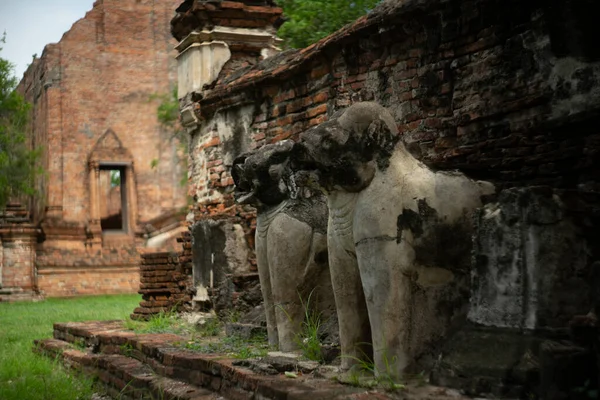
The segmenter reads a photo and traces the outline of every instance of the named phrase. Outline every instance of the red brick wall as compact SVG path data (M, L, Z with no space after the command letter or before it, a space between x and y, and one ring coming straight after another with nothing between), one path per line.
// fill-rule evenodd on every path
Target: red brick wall
M34 202L34 222L41 222L44 231L37 246L36 265L38 269L40 290L47 295L65 295L134 292L138 289L139 275L134 269L139 263L139 252L136 246L143 247L143 235L147 224L165 214L171 214L186 205L185 190L179 183L184 172L183 155L172 131L161 126L157 119L158 95L170 94L176 82L175 40L170 35L169 24L179 0L139 0L128 2L104 0L95 2L94 7L67 32L57 44L48 45L39 59L35 60L24 76L18 88L33 105L31 127L32 143L44 147L44 167L48 173L37 182L41 192ZM103 236L89 230L91 215L89 156L100 137L110 128L133 157L134 180L126 183L133 186L137 204L134 226L130 226L128 236Z
M41 294L50 297L63 297L85 295L118 294L123 293L135 293L139 288L139 265L131 266L111 266L103 268L93 268L85 267L74 270L70 268L62 268L47 267L42 269L38 269L38 284L41 290Z
M245 151L286 138L297 139L300 133L324 121L336 111L359 101L376 101L389 109L395 118L404 141L413 154L434 168L460 169L473 178L493 181L499 188L540 184L583 192L598 190L600 183L600 133L597 128L600 117L600 98L597 89L600 78L600 54L583 39L579 45L568 39L580 31L598 31L573 4L565 1L552 8L533 2L484 0L457 1L409 3L388 1L375 12L308 48L280 54L236 74L225 71L214 88L205 91L196 108L202 124L192 136L189 193L196 200L193 212L196 219L215 218L228 214L238 215L244 211L233 204L230 168L233 158ZM564 8L570 19L555 11Z
M600 57L575 58L577 45L562 51L570 54L558 54L556 46L573 32L559 30L560 19L544 6L513 1L503 5L491 0L475 0L466 2L452 1L442 5L432 1L416 9L409 7L385 8L303 51L281 54L247 70L246 74L222 78L220 86L205 92L198 109L207 122L193 138L191 193L205 204L232 190L226 161L242 151L287 138L297 138L299 133L326 120L332 113L358 101L378 101L394 114L404 141L415 155L436 168L459 168L474 177L492 180L502 186L542 184L568 188L600 182L595 153L586 149L598 148L600 133L595 129L600 101L594 86L600 76ZM252 117L251 124L237 123L236 129L245 131L247 136L236 149L227 149L220 120L231 120L236 113Z
M37 64L44 66L44 72L28 71L21 87L30 101L34 101L40 77L43 85L52 84L41 92L40 105L49 111L39 124L34 120L34 132L44 132L48 139L50 195L47 206L62 207L62 218L66 221L79 223L88 219L89 187L87 172L87 157L100 136L109 129L113 130L127 149L133 154L137 181L139 217L141 221L152 219L165 211L185 204L183 192L177 184L181 177L176 142L170 140L172 133L164 130L157 121L156 110L159 100L151 100L153 95L170 93L175 81L174 39L170 37L169 22L177 1L146 0L129 3L108 0L99 3L82 19L76 22L59 43L46 50ZM151 163L153 159L159 160L157 167L152 169ZM49 76L55 78L48 83Z

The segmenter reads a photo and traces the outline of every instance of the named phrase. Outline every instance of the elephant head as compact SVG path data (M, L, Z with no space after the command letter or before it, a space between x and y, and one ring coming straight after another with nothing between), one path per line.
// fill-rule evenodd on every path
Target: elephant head
M375 174L377 168L384 170L389 164L389 159L400 138L396 124L392 116L384 107L372 102L363 102L354 105L345 110L337 112L326 122L303 133L300 137L300 141L294 145L291 153L292 169L310 171L314 179L325 192L338 187L350 192L359 192L369 185Z
M234 160L232 171L232 175L235 185L235 198L237 202L242 204L246 203L261 207L269 207L280 203L290 196L290 172L288 168L289 154L294 144L290 139L273 144L266 145L258 150L241 155Z

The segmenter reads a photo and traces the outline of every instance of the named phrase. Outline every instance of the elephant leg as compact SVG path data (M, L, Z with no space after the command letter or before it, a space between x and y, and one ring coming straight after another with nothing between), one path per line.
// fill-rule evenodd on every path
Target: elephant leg
M268 340L270 346L278 346L278 336L272 291L272 286L269 269L269 264L267 252L268 248L267 238L267 234L260 229L260 225L258 225L256 232L255 241L257 260L257 265L262 294L266 317Z
M337 312L339 327L339 335L341 350L341 369L346 370L359 363L359 359L365 361L372 357L370 324L358 267L356 256L345 249L343 237L332 233L330 228L328 236L329 265Z
M359 241L356 248L358 263L371 325L373 345L373 359L377 375L388 376L393 379L399 379L409 362L409 335L412 323L411 314L411 279L408 273L414 254L412 247L404 241L399 244L394 240L384 238Z
M301 331L302 323L304 319L305 312L302 302L307 299L300 299L299 287L302 286L306 265L311 252L312 230L309 225L282 213L277 216L271 223L267 238L269 243L268 254L274 307L280 351L291 351L298 348L298 336Z

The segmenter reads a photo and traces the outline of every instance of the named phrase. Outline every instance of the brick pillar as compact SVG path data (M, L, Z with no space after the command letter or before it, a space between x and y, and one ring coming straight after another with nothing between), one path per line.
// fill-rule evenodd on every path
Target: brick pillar
M29 299L33 298L37 292L35 259L35 249L37 234L37 230L30 224L17 224L10 226L5 225L0 227L0 285L0 301L10 300Z

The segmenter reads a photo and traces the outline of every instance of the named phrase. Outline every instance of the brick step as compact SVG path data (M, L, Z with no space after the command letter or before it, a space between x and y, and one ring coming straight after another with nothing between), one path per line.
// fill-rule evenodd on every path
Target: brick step
M54 325L54 338L39 342L38 348L46 352L54 348L66 355L64 362L71 366L84 365L84 373L95 373L94 368L110 369L119 363L140 372L139 383L142 379L142 371L150 371L158 377L167 378L209 391L226 399L289 399L300 400L333 399L369 399L370 394L364 389L343 385L326 378L318 378L307 376L291 379L282 374L268 376L257 373L246 367L237 365L240 361L218 354L206 354L182 348L181 344L186 342L186 337L170 334L139 334L123 330L121 321L64 323ZM74 344L81 348L87 348L87 353L77 350L64 350ZM105 368L98 357L106 357L113 362ZM383 393L377 393L378 400L392 399ZM107 357L115 355L120 356L116 358Z
M138 334L123 329L123 321L100 321L92 322L54 324L54 338L36 342L35 351L58 358L70 367L99 378L111 392L111 396L128 399L133 397L123 397L125 386L131 387L133 396L155 393L160 394L141 398L189 399L206 400L210 399L315 400L368 400L372 399L383 400L401 399L408 400L466 400L467 398L452 390L428 385L420 380L407 386L406 390L398 392L388 392L382 389L359 388L338 383L323 373L327 368L315 374L298 374L293 380L280 372L270 375L252 368L249 362L229 358L221 354L207 354L181 348L188 338L172 334ZM254 364L261 365L266 359L255 359Z
M70 344L64 341L55 339L36 341L36 352L54 358L58 358L68 367L86 373L93 373L112 398L125 399L157 398L173 400L213 400L225 398L209 390L197 387L188 383L158 375L147 365L133 358L117 354L95 354L76 349Z

